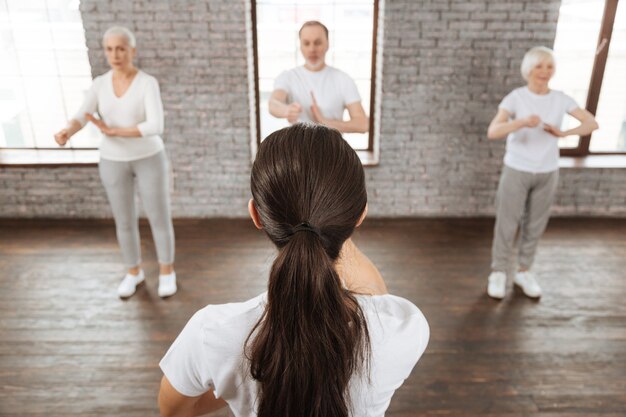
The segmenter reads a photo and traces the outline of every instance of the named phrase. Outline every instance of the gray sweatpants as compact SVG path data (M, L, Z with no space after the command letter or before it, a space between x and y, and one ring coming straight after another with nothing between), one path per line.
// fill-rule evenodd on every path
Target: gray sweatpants
M518 263L521 268L528 269L532 266L538 242L546 227L549 219L550 208L558 185L558 170L546 173L534 173L515 170L505 165L502 171L496 197L496 219L492 252L492 270L507 272L513 250L516 234L519 229L518 248Z
M171 217L169 194L168 161L164 150L157 154L146 158L132 161L116 161L101 159L99 165L99 172L111 206L116 226L116 231L124 262L128 268L138 266L141 262L141 254L139 230L135 200L135 179L136 177L140 196L150 224L157 252L159 264L170 264L174 262L174 232Z

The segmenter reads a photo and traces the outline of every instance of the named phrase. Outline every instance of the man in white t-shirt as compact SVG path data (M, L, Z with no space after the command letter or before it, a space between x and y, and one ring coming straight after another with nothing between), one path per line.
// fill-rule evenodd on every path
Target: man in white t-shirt
M347 73L325 64L325 56L329 48L328 29L321 23L317 21L310 21L303 24L299 34L301 52L305 60L304 66L298 67L282 72L275 81L274 89L269 101L269 110L272 115L278 118L286 118L291 124L299 122L310 122L319 123L336 129L344 133L366 133L369 129L369 118L365 113L358 90L354 81ZM349 120L343 121L343 115L346 108L349 114Z

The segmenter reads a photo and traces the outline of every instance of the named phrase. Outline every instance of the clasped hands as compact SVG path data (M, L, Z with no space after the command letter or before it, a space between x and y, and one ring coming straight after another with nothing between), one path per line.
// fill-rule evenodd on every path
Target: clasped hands
M552 135L556 137L563 137L568 136L564 132L554 126L551 125L544 122L543 125L543 130ZM535 115L532 115L524 119L522 119L524 123L524 127L533 128L538 126L542 122L539 116Z

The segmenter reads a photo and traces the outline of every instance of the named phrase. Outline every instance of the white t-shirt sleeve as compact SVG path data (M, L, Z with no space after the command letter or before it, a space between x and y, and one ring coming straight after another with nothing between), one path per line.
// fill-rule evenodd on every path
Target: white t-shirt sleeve
M404 321L397 330L399 338L404 341L395 345L396 354L399 358L403 358L404 364L400 368L401 373L400 377L402 381L408 378L413 369L425 351L429 341L430 335L430 329L427 321L424 315L419 309L415 308L415 312L409 319Z
M565 112L570 113L580 107L576 101L573 98L566 94L563 94L563 98L565 102Z
M414 324L416 331L415 330L416 343L416 347L413 358L413 365L414 367L425 351L429 341L430 335L430 329L427 321L425 317L421 311L419 311L419 314L416 314Z
M288 71L284 71L275 79L274 84L274 90L281 90L287 92L288 95L292 93L289 82L289 73Z
M194 314L169 349L161 361L159 365L165 375L173 387L180 393L186 396L195 397L203 394L209 390L212 386L212 381L211 376L207 374L208 366L206 362L206 353L204 346L203 326L202 326L204 310L200 310Z
M511 92L506 96L505 96L497 108L506 110L511 116L512 117L514 117L516 113L516 107L517 109L515 95L515 90Z
M377 384L385 391L392 392L402 385L403 381L408 378L417 363L423 354L429 342L430 332L428 323L423 313L412 303L404 298L391 295L387 295L382 298L378 298L379 305L375 315L370 315L368 323L370 327L370 333L380 341L373 352L377 365Z
M86 93L83 103L79 109L71 119L78 121L82 128L87 122L87 120L84 113L94 114L98 109L98 103L97 92L100 87L102 78L99 76L94 79L90 88Z
M342 84L343 89L344 105L346 106L358 102L362 100L355 82L351 77L345 74L345 80Z
M136 126L143 137L155 135L160 135L163 133L164 125L163 105L161 99L159 86L157 80L152 77L148 77L146 84L146 88L144 98L146 120Z

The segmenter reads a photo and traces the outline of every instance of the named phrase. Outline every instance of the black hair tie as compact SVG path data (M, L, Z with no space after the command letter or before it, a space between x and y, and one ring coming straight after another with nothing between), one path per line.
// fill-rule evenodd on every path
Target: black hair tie
M319 229L311 225L311 224L307 222L303 222L299 224L292 228L292 235L298 232L303 231L311 232L315 234L319 237L322 238L321 233Z

